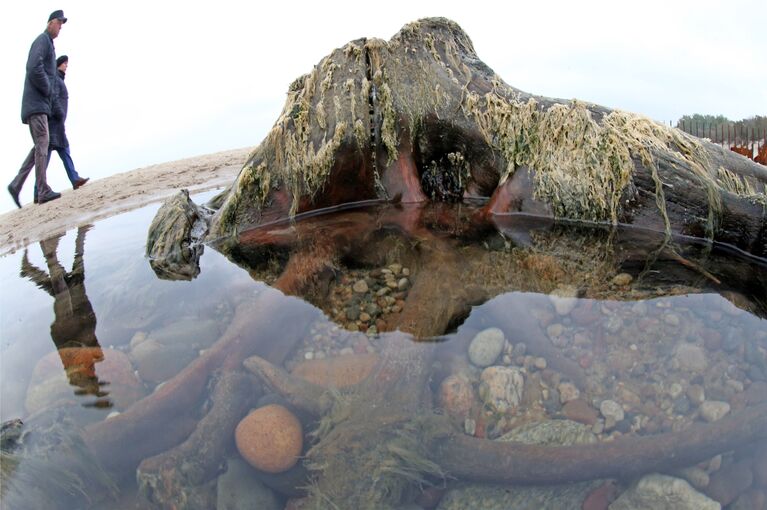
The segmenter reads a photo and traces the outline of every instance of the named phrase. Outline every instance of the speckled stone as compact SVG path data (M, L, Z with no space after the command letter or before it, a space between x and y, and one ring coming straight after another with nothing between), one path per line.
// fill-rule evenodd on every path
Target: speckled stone
M271 473L279 473L287 470L297 463L303 445L303 435L301 423L289 410L282 406L275 404L271 404L257 409L244 418L237 426L235 432L235 440L237 449L247 462L258 469Z
M517 408L521 401L524 388L524 377L521 371L514 367L493 366L485 369L482 373L480 379L479 394L481 399L494 410L502 413L508 410Z
M607 419L611 419L615 422L618 422L624 419L624 411L621 405L616 402L612 400L603 400L600 405L600 411L602 415Z
M448 415L456 418L465 419L468 415L475 401L473 388L471 383L464 375L458 374L454 374L445 378L440 385L439 395L438 393L439 404L445 411Z

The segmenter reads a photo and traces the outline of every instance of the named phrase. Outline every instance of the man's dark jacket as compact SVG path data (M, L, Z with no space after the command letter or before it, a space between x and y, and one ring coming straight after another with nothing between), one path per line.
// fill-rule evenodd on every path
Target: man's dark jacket
M42 114L51 115L51 98L54 91L54 80L56 76L56 60L53 40L47 32L43 32L32 43L27 61L21 113L22 122L26 124L30 116L34 114Z
M65 73L59 70L55 78L52 99L52 113L49 119L49 145L51 149L63 149L69 146L65 131L65 124L68 108L68 91L64 81L65 77Z

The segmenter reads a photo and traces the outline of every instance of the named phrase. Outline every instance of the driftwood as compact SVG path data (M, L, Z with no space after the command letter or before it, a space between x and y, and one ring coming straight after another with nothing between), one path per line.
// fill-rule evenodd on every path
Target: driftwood
M362 38L338 49L291 85L283 114L228 189L206 205L213 211L206 235L194 238L189 229L168 228L173 215L157 220L150 231L152 266L158 274L196 275L189 250L165 249L205 241L243 265L294 248L276 285L289 294L320 297L339 257L354 255L359 259L381 255L369 245L387 242L351 216L324 231L311 220L312 211L367 201L399 202L403 207L376 223L394 226L412 242L404 255L431 277L415 279L396 333L389 333L381 361L367 380L338 397L288 375L278 367L292 345L288 343L279 357L265 355L269 334L245 341L245 333L270 324L300 329L293 318L275 319L275 305L268 300L237 314L230 329L213 349L158 392L127 412L121 423L94 425L91 442L96 451L108 452L122 440L141 434L142 424L177 417L196 403L215 369L235 370L252 353L245 366L298 407L320 419L320 426L306 462L313 474L311 495L319 507L391 508L410 498L416 487L455 476L484 481L554 483L608 476L629 476L693 463L767 435L765 408L755 406L714 424L696 425L692 431L642 438L628 436L610 444L575 447L532 447L466 438L433 411L428 383L433 355L431 345L413 340L441 335L474 305L489 297L463 284L454 247L423 232L419 208L408 204L480 198L487 204L465 224L474 230L492 227L519 212L560 219L639 226L672 236L679 234L728 245L762 259L767 256L765 169L721 148L642 117L589 104L533 96L510 87L477 58L469 39L456 24L444 19L425 19L408 25L389 41ZM508 332L537 329L524 310L501 310L497 314ZM577 367L561 358L559 369L581 385ZM132 462L160 453L143 451Z

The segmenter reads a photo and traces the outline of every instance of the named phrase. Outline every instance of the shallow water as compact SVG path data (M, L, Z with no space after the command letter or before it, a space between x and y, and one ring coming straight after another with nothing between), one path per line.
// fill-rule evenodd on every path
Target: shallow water
M662 236L646 232L556 225L524 217L500 217L494 225L467 227L475 209L469 205L437 205L424 208L369 207L331 213L245 233L237 247L204 248L198 277L191 281L168 281L157 278L143 255L147 229L157 209L155 205L98 222L0 258L2 330L0 365L0 419L22 419L21 431L35 430L12 452L22 459L5 488L10 508L114 507L108 482L82 480L102 471L78 441L43 467L33 462L52 447L34 437L68 437L81 430L90 446L109 443L88 437L119 413L129 416L178 373L216 350L213 346L239 323L242 337L253 337L255 353L296 372L321 359L342 359L340 373L355 372L354 360L385 355L397 329L417 332L428 353L425 379L433 397L406 412L445 415L456 431L493 440L537 422L576 420L596 441L679 430L767 400L767 268L762 262L679 240L668 246ZM189 421L200 420L212 406L205 401L215 384L210 383L199 398L191 398L183 413L150 415L150 424L109 454L97 453L120 490L119 505L143 507L161 497L145 490L138 496L134 476L136 451L163 452L149 443L176 444L189 433ZM202 509L231 489L235 498L253 498L247 490L257 478L274 489L263 489L279 509L307 483L301 472L289 471L292 477L262 476L246 465L240 479L219 479L194 492ZM515 502L485 486L482 505L513 508L552 503L557 496L578 507L593 485L575 493L517 493ZM478 489L435 478L425 477L445 494L440 508L475 508ZM478 332L499 327L506 340L486 366L466 354ZM710 478L738 463L746 454L729 452L703 469ZM234 466L239 457L230 440L217 451L219 464ZM458 398L443 381L449 377L465 380L469 395ZM41 476L60 483L64 489L28 490ZM209 368L241 369L222 354ZM421 395L425 388L408 386L406 376L396 391ZM249 307L267 304L276 310L265 317ZM271 285L292 289L293 298L270 289ZM301 413L305 433L317 425ZM402 497L426 503L412 489ZM267 393L259 402L285 402ZM371 407L369 427L378 427Z

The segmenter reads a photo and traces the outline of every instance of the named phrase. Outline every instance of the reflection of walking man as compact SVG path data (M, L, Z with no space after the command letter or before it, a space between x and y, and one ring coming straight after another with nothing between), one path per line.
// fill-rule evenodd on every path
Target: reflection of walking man
M68 109L68 91L64 80L68 66L68 56L62 55L56 59L57 71L55 82L57 86L52 105L52 115L49 120L49 140L48 163L54 150L59 154L68 177L74 189L78 189L90 179L80 177L76 171L71 156L68 141L65 130L65 125Z
M55 318L51 326L51 336L58 350L67 373L70 383L83 389L82 393L104 396L95 373L95 363L103 359L103 354L95 334L96 326L96 316L86 293L83 257L85 235L92 225L86 225L78 229L75 245L75 254L71 273L65 270L57 258L57 248L62 235L39 242L48 267L47 273L30 263L26 249L22 258L21 275L30 279L40 288L46 291L54 297L54 308ZM92 348L85 359L81 356L72 356L72 347L88 347Z
M40 204L60 197L60 194L55 192L48 186L46 176L49 139L48 118L52 113L52 100L55 89L56 61L53 39L58 36L62 26L67 20L62 11L58 10L51 13L45 31L36 38L32 44L28 57L22 102L22 122L29 125L34 145L21 167L17 175L9 185L8 190L17 206L21 207L19 200L19 193L29 173L34 165L36 180L36 195Z

